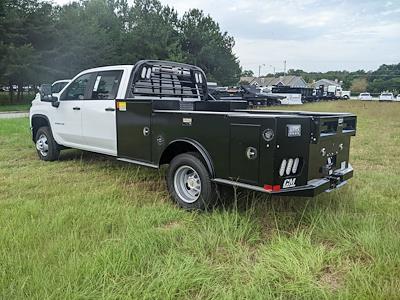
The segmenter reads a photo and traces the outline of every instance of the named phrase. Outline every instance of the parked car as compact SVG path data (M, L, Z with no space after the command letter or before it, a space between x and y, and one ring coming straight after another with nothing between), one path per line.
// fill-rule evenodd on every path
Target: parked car
M68 79L63 79L65 80L59 80L52 83L52 85L51 89L53 94L57 94L61 92L61 90L72 80Z
M370 93L364 92L365 93L360 93L358 98L360 99L358 100L372 100L372 97Z
M396 101L400 101L400 94L398 94L396 98Z
M276 195L311 196L343 186L353 175L353 169L349 162L350 138L356 134L356 115L349 113L328 113L275 111L248 109L246 101L209 100L205 73L198 67L180 63L151 60L144 60L131 65L99 67L81 72L68 83L57 97L52 96L50 88L43 89L41 98L33 101L30 110L30 124L33 141L40 159L46 161L58 160L61 149L74 148L109 155L120 161L157 169L164 164L169 165L166 175L168 189L173 199L182 207L189 210L205 209L214 206L222 186L234 186Z
M3 91L8 92L10 91L10 87L8 86L4 86L3 89ZM18 86L16 85L12 85L12 89L13 91L17 91L18 90Z
M379 97L379 101L392 101L394 100L394 96L393 93L386 92L382 92Z
M68 79L65 79L63 80L59 80L54 82L50 85L51 84L42 84L39 88L39 93L36 94L34 101L36 100L40 101L41 99L41 93L42 95L44 90L49 91L50 89L53 98L54 97L59 97L60 93L65 86L72 80Z

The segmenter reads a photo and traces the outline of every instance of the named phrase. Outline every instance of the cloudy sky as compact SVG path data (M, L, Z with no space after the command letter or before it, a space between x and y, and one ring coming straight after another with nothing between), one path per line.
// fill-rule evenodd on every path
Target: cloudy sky
M191 8L198 8L211 15L220 25L222 29L234 37L236 42L235 51L244 69L251 69L257 74L259 65L266 64L262 68L262 73L271 72L274 66L277 72L283 70L283 61L287 60L287 68L302 69L308 71L375 69L381 64L400 63L400 0L161 0L162 4L167 4L173 7L181 14ZM55 0L56 3L64 4L71 0Z

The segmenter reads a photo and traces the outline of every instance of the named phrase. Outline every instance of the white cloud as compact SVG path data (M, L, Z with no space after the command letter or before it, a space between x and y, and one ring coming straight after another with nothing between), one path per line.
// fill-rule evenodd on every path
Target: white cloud
M245 69L251 69L258 72L258 64L275 65L277 70L283 69L283 60L287 60L289 68L301 68L309 71L346 69L350 70L361 69L373 69L384 63L400 63L400 19L396 13L400 8L400 2L385 2L370 0L330 0L326 1L310 0L288 0L284 1L274 0L223 0L219 1L205 0L201 1L191 0L162 0L162 2L176 7L181 14L189 8L198 8L203 10L219 22L223 30L227 30L236 40L235 51Z
M222 30L227 32L236 39L235 51L245 69L252 69L258 72L258 64L276 65L277 70L283 66L282 60L287 60L289 68L301 68L309 71L346 69L350 70L363 69L373 69L384 63L400 63L400 1L354 0L220 0L161 0L162 4L167 4L175 8L180 15L192 8L198 8L211 15L220 25ZM55 0L56 3L70 2L70 0Z

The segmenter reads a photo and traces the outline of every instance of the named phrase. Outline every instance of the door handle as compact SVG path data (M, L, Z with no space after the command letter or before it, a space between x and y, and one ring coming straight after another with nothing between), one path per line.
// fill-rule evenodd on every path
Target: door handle
M105 108L105 111L115 111L115 108L107 107L109 108Z
M248 159L252 160L256 158L257 156L257 152L256 148L252 147L248 147L246 150L246 155Z
M80 110L80 107L73 107L73 110Z

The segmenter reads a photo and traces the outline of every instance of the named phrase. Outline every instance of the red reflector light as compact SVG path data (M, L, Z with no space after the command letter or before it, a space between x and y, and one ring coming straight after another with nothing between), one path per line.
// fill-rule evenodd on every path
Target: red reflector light
M264 185L264 189L267 191L280 191L281 189L280 185Z
M280 191L281 188L280 185L274 185L272 188L273 191Z
M272 191L273 187L272 185L264 185L264 189L268 191Z

